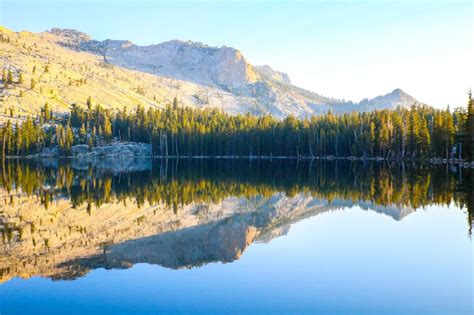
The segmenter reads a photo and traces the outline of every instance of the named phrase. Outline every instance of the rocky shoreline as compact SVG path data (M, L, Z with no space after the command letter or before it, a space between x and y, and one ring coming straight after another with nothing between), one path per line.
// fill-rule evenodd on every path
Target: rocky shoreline
M61 157L93 158L95 157L118 158L147 157L152 157L152 148L150 144L129 142L113 142L105 145L91 148L85 144L81 144L72 146L70 155L65 156L59 151L58 147L46 148L40 153L33 156L34 157L46 158Z
M224 156L189 156L185 155L175 156L167 155L169 156L154 155L151 144L131 142L113 142L100 146L91 148L85 144L74 145L71 149L70 155L65 155L56 147L46 148L38 154L26 156L9 156L6 158L35 158L44 159L53 158L92 159L100 159L104 158L109 159L138 158L179 159L261 159L269 160L274 159L317 160L326 160L330 161L335 160L366 161L387 162L421 162L436 165L446 164L457 165L466 168L474 168L474 162L464 160L455 158L451 159L441 158L402 158L380 157L336 156L260 156L253 155L243 156L222 155Z

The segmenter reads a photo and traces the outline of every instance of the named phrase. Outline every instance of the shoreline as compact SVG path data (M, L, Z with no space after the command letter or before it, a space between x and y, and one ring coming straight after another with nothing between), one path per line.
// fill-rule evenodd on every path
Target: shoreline
M234 160L311 160L309 161L316 160L333 161L338 160L355 161L396 162L419 162L433 164L433 165L448 164L461 165L467 168L469 167L474 168L474 161L468 161L460 159L432 158L395 158L373 157L336 156L313 156L234 156L230 155L216 156L198 156L194 155L190 156L185 155L175 156L167 155L169 156L154 155L150 156L140 155L133 156L117 155L90 156L78 155L65 155L51 156L29 155L27 156L6 156L4 160L15 160L26 159L37 160L60 159L83 160L121 159L161 159L165 160L170 159L211 159Z

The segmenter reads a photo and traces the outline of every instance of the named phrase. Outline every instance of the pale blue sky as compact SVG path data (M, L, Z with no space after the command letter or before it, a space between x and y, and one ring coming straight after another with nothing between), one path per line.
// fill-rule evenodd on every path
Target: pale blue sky
M94 39L128 39L137 44L151 44L173 39L200 41L213 46L230 46L240 49L251 64L268 64L276 69L287 72L295 84L325 95L354 100L383 94L399 87L420 100L439 107L465 105L467 89L474 86L473 70L473 2L435 1L314 1L186 1L43 1L1 0L0 24L14 30L44 31L53 27L74 28L90 34Z

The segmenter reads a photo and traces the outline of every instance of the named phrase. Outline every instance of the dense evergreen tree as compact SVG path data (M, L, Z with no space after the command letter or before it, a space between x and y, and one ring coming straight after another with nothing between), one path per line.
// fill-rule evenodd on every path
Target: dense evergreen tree
M473 92L469 91L468 96L467 115L466 115L463 140L464 146L465 153L471 158L469 159L474 160L474 101L472 97L472 93Z
M7 83L9 84L13 84L13 74L11 70L9 69L7 73Z
M280 121L268 115L257 117L249 114L229 115L215 109L196 109L180 106L177 98L163 109L145 109L139 104L132 113L125 109L115 112L105 109L88 97L85 108L73 103L69 116L54 116L50 107L46 102L37 120L38 131L34 131L28 126L35 121L31 118L14 129L26 129L25 134L18 139L23 145L16 144L14 154L30 154L43 147L57 145L66 155L74 144L86 143L90 146L100 145L114 140L150 143L154 154L160 156L215 156L320 157L324 156L406 158L454 157L452 147L462 140L465 148L464 157L472 156L474 139L474 111L471 98L468 111L462 110L439 110L424 106L414 106L409 109L403 108L360 113L349 113L338 115L329 112L325 114L303 119L289 116ZM12 128L11 124L2 127L5 140L0 139L4 143L11 134L5 129ZM11 150L5 149L3 156L12 154ZM48 123L43 129L39 126L43 123ZM43 131L44 136L40 136L38 129ZM37 141L42 141L37 145L31 145ZM5 148L10 148L6 142Z
M8 88L8 84L7 73L6 69L3 69L2 74L2 83L5 89Z

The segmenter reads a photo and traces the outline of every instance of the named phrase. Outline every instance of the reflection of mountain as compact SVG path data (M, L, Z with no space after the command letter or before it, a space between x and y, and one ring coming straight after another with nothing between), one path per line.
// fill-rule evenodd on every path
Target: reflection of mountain
M95 268L125 268L140 262L157 264L170 268L189 268L213 262L230 262L239 258L252 242L270 242L273 238L287 234L293 223L324 212L356 206L400 220L418 208L432 204L449 204L453 202L460 206L467 205L468 225L472 226L472 177L466 169L461 177L447 168L378 163L341 161L255 160L186 159L174 160L115 160L99 159L92 161L8 161L0 166L0 231L2 235L0 246L0 282L16 277L28 277L36 275L58 279L74 279Z
M110 203L88 210L86 205L73 208L67 200L58 199L46 209L35 198L17 197L14 205L7 205L5 212L5 229L0 261L1 281L6 281L14 277L28 277L37 275L58 279L72 279L80 276L95 268L127 268L136 263L158 264L168 268L189 268L213 262L231 262L239 258L248 246L255 241L268 242L273 238L287 233L291 224L320 213L354 205L351 201L335 200L331 205L326 201L313 198L303 193L288 198L284 193L276 193L268 197L243 198L229 197L218 203L199 203L180 207L176 213L171 207L162 205L137 207L134 203ZM397 214L396 208L375 207L376 211L388 214L396 219L403 218L403 210ZM8 203L8 197L4 197L2 203ZM362 206L371 208L370 203Z
M358 201L357 206L365 210L370 210L374 211L378 213L384 214L394 219L395 220L399 221L413 212L415 210L412 208L399 205L385 206L377 205L376 203L368 201ZM344 207L352 207L353 205L352 201L336 199L331 202L331 206L343 208Z

